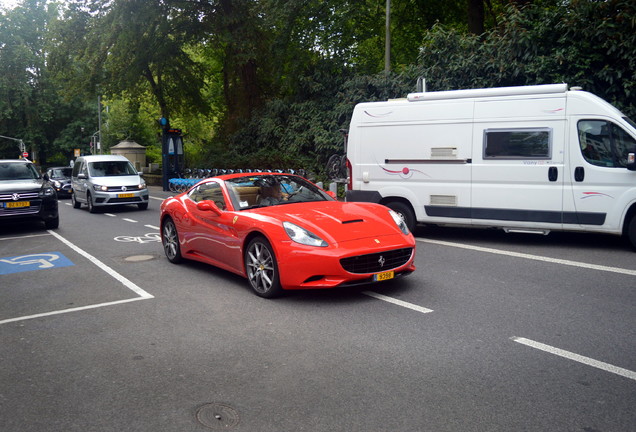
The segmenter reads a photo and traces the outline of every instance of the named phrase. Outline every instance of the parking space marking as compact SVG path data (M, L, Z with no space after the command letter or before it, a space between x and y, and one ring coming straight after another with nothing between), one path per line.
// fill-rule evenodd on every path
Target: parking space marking
M428 313L433 312L433 310L420 306L397 299L380 294L370 291L363 291L362 293L368 296L390 303L413 310L422 313Z
M512 337L511 340L529 347L533 348L587 365L634 380L636 380L636 372L635 372L622 368L584 356L557 348L538 342L521 337Z
M154 297L126 278L118 273L95 257L91 255L71 242L55 232L50 230L50 233L72 249L89 260L98 267L130 289L142 298L154 298Z
M96 258L52 230L47 230L49 234L55 237L70 248L87 259L99 268L131 290L139 297L128 299L73 308L54 311L38 314L8 319L0 321L0 325L12 322L20 321L42 317L68 313L85 310L126 303L141 300L151 299L155 297L150 294L122 275Z
M49 236L51 235L47 233L45 234L40 234L26 235L14 237L4 237L0 238L0 241L5 240L14 240L18 239L29 238L45 236Z
M4 324L32 319L40 318L50 316L58 315L80 311L93 309L132 302L141 300L145 300L149 298L136 297L134 298L116 301L73 308L54 311L31 315L18 317L4 320L0 321L0 325Z
M430 239L416 238L417 242L429 243L472 250L526 259L583 268L628 275L632 276L636 276L636 270L592 264L588 263L574 261L547 257L496 249L457 243Z

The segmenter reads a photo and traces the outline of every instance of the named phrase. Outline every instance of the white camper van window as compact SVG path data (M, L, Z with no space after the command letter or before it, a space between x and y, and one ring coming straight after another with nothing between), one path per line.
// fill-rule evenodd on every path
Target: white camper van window
M627 154L634 151L636 147L636 141L626 132L622 128L615 124L604 120L583 120L578 122L579 144L583 155L587 162L596 166L609 167L625 167L627 160Z
M486 129L484 132L484 159L549 159L551 155L551 145L552 129L548 128L524 128L522 129Z

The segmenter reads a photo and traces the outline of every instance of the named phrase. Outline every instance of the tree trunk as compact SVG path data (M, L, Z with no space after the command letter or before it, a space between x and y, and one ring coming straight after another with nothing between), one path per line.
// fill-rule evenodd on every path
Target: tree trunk
M480 35L484 33L484 0L468 0L468 28L469 32L476 35Z

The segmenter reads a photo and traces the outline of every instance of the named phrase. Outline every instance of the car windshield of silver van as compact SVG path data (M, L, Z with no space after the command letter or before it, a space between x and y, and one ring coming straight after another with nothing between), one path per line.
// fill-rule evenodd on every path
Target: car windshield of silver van
M127 161L100 161L98 162L90 162L88 165L89 172L91 177L104 177L119 176L138 175L137 171L131 163Z

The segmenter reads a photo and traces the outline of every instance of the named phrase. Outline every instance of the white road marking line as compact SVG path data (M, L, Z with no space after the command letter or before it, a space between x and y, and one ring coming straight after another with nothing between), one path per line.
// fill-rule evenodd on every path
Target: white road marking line
M145 300L150 297L137 297L134 298L123 300L91 305L80 307L60 310L38 314L13 318L0 321L0 325L13 322L21 321L38 318L57 315L98 308L131 302L141 300Z
M152 229L159 230L159 227L151 225L144 225L144 226Z
M146 298L154 298L154 297L126 278L96 258L72 243L52 230L47 231L78 253L86 258L98 267L130 289L141 297Z
M102 213L105 215L111 217L116 217L116 216L115 214L107 213Z
M557 348L521 337L512 337L511 340L524 345L546 352L587 365L612 373L634 380L636 380L636 372L635 372L622 368L587 357L574 353Z
M423 313L429 313L434 311L411 303L410 303L370 291L361 292L368 296L384 301L403 307L417 311Z
M52 230L46 231L57 238L76 252L86 258L109 275L137 294L140 297L128 299L74 308L66 309L33 315L14 318L0 321L0 325L11 322L19 321L41 317L67 313L71 312L97 308L107 306L125 303L134 301L154 298L154 296L148 293L132 282L105 264L95 257L91 255Z
M137 223L138 221L131 219L127 218L123 218L123 220L129 222L133 223Z
M164 198L152 197L152 196L149 198L161 201L163 201L166 199Z
M28 235L13 237L8 237L0 238L0 242L2 240L14 240L19 239L37 237L44 236L48 236L51 234L35 234L33 235Z
M632 276L636 276L636 270L592 264L581 262L567 260L540 256L503 250L463 244L436 240L417 238L418 242L428 243L467 249L496 254L552 263L582 268L623 274Z

